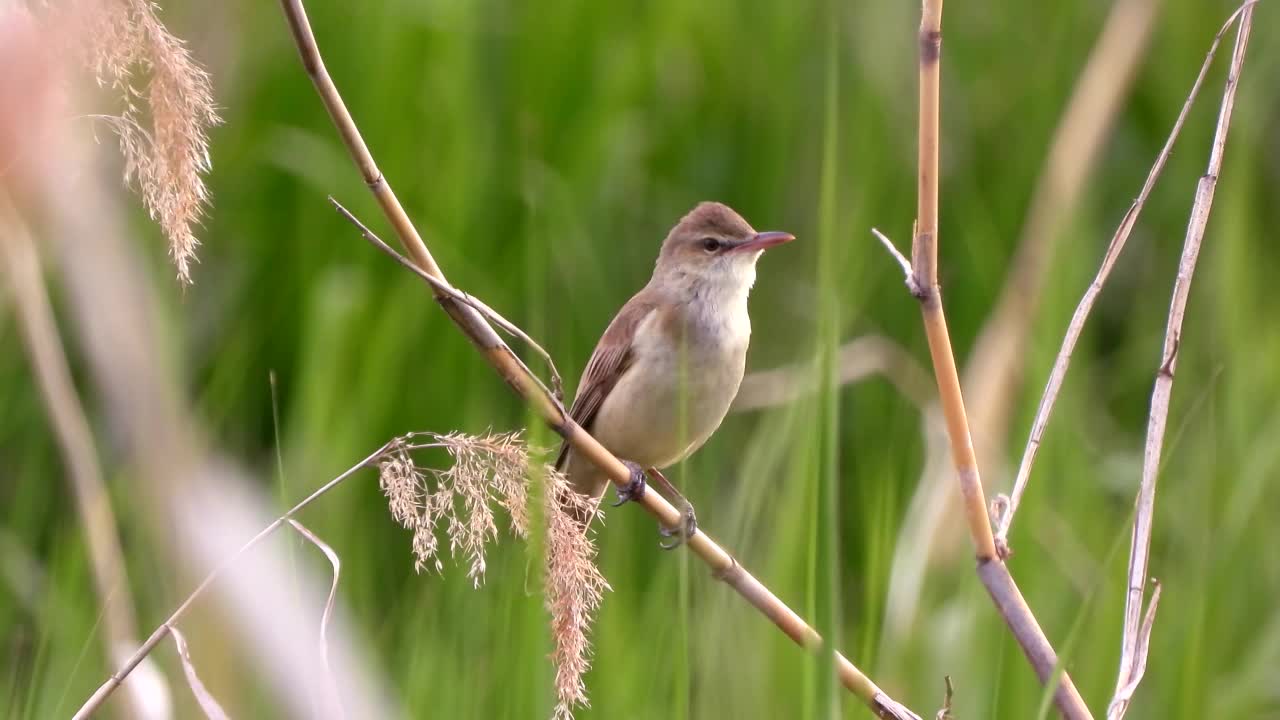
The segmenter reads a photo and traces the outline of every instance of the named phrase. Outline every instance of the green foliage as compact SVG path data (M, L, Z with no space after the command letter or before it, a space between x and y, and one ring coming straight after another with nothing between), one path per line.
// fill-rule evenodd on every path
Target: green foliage
M572 383L612 313L646 281L663 233L699 199L724 200L761 229L788 229L801 239L764 258L753 297L752 370L796 362L827 368L834 342L877 331L929 363L916 306L870 226L906 244L915 207L915 3L639 2L310 2L308 8L329 67L381 165L451 279L539 337ZM301 69L275 2L166 4L166 20L210 66L226 125L213 130L213 204L191 290L177 289L156 229L138 216L190 391L214 443L255 470L265 491L290 504L394 435L413 430L515 430L530 416L436 307L420 282L368 247L325 203L329 193L389 237ZM1157 506L1151 570L1165 584L1147 672L1129 718L1274 717L1280 708L1274 669L1280 663L1278 434L1280 302L1268 283L1280 273L1277 122L1280 52L1273 7L1261 6L1185 329ZM966 539L928 571L917 618L904 639L883 630L892 557L924 457L918 410L880 379L776 409L734 416L679 472L702 525L785 601L837 636L834 643L897 698L930 717L951 674L957 718L1032 717L1041 689L975 577ZM1195 181L1203 169L1225 65L1223 56L1080 344L1012 537L1012 571L1091 707L1101 715L1115 683L1131 510L1168 299ZM1047 144L1107 12L1100 3L948 4L944 22L940 269L955 350L962 366L1000 290ZM342 600L409 718L546 718L554 701L542 598L527 590L528 552L506 541L491 555L486 586L474 591L462 568L446 565L444 577L414 574L408 534L392 521L371 471L310 508L302 519L343 556ZM826 707L824 672L698 564L658 551L652 520L630 508L611 511L600 536L602 570L612 585L596 627L589 717L775 718ZM63 717L106 677L83 541L58 455L10 319L2 318L0 376L0 717ZM1067 320L1177 114L1227 3L1167 2L1081 206L1072 211L1027 347L1002 466L982 468L990 492L1006 489ZM112 489L145 635L192 587L158 553L130 468L115 468ZM220 620L207 602L184 624L206 683L236 718L281 714L214 624ZM169 646L159 652L185 717L195 712ZM277 470L269 373L277 375L282 476ZM322 556L291 538L295 562L328 572ZM98 417L98 445L111 468L112 429ZM868 717L857 699L839 694L840 717Z

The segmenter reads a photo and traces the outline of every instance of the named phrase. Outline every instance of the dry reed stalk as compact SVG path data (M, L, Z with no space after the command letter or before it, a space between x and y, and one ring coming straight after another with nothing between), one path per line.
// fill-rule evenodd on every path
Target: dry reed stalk
M169 633L190 607L222 573L232 566L239 557L257 545L276 530L292 519L295 514L361 469L371 467L392 444L387 443L372 454L330 481L279 517L247 542L233 555L227 558L210 572L206 576L188 596L117 671L111 675L86 702L75 715L76 719L89 717L129 674Z
M993 512L997 519L997 543L1004 553L1008 552L1007 537L1029 480L1031 471L1046 428L1069 367L1071 358L1084 326L1156 183L1163 170L1201 88L1224 35L1240 16L1245 6L1241 6L1228 19L1214 37L1200 70L1164 144L1157 156L1137 197L1126 212L1109 243L1095 277L1083 295L1071 318L1039 404L1014 482L1012 491L1008 496L1000 495L993 502Z
M477 298L424 271L411 260L398 253L331 195L328 200L339 214L358 229L365 240L430 285L434 292L445 294L455 301L471 307L510 336L518 338L546 361L551 378L551 390L543 386L542 390L559 402L563 402L563 382L550 354L520 328Z
M119 532L101 470L90 426L76 391L65 352L58 331L33 240L4 191L0 189L0 266L6 271L25 348L65 464L85 540L95 592L101 605L105 656L109 664L116 661L117 656L138 644L133 600L119 539ZM171 698L158 670L159 685L132 683L126 695L131 718L165 718L171 716ZM164 697L147 697L147 692L158 693Z
M1108 720L1121 720L1145 671L1149 641L1159 595L1158 585L1144 616L1144 598L1154 515L1155 494L1161 455L1187 302L1222 165L1240 75L1252 25L1254 2L1249 2L1237 11L1239 23L1230 66L1223 93L1206 173L1198 180L1170 305L1165 336L1152 394L1141 482L1135 503L1136 507L1129 564L1120 668L1115 693L1107 713Z
M301 60L354 163L410 256L422 271L444 283L448 283L377 165L330 76L326 70L301 0L281 0L281 6L300 54ZM513 390L530 404L552 428L574 446L574 450L603 470L617 486L623 487L630 481L630 472L624 464L569 418L561 403L543 389L540 382L492 329L478 309L457 301L452 294L435 290L435 299ZM824 644L819 634L738 563L736 559L703 532L696 533L685 545L711 568L713 576L725 582L773 622L796 643L814 652ZM872 680L841 654L836 651L837 674L843 685L865 702L880 718L919 718L882 691ZM657 493L650 490L636 503L665 526L675 526L682 520L679 511Z
M949 337L937 279L939 104L942 0L924 0L919 35L918 209L910 262L894 249L893 253L906 274L906 283L913 296L919 300L943 413L963 502L963 508L977 557L978 574L996 606L1025 653L1041 681L1047 687L1056 682L1054 698L1060 712L1069 719L1092 717L1067 673L1057 674L1057 657L996 550L953 353ZM891 250L893 245L880 236Z
M514 435L477 437L415 433L393 439L283 513L216 566L117 671L84 703L74 718L89 718L166 636L175 637L189 682L202 708L213 718L220 709L193 671L184 641L178 637L177 623L210 586L244 555L287 524L324 553L334 571L321 617L319 635L320 666L333 678L329 657L328 629L334 612L341 565L339 556L329 545L295 519L297 514L360 470L376 466L394 518L413 531L419 570L429 565L440 568L435 532L438 524L445 520L451 553L467 557L470 567L468 575L478 582L484 575L484 546L496 533L490 506L493 501L508 511L515 534L527 537L528 527L523 476L527 466L527 452ZM562 549L549 561L552 577L572 586L568 592L550 593L549 598L564 605L565 623L589 618L607 586L597 572L585 582L572 582L584 578L583 567L596 570L589 556L584 561L579 547ZM440 482L436 489L425 487L422 470L411 460L410 452L432 448L446 449L455 461L448 471L431 471ZM563 651L570 662L585 663L589 648L584 634L574 638L580 645ZM340 708L340 700L330 681L323 690L330 708ZM430 436L431 442L415 442L420 436ZM590 554L590 540L584 536L582 541Z
M962 375L962 387L967 389L966 409L970 425L978 430L973 442L979 466L987 468L987 482L1002 475L1013 400L1024 372L1028 355L1024 350L1044 290L1051 259L1064 234L1067 221L1093 171L1109 130L1145 51L1156 14L1158 0L1119 0L1111 9L1056 128L1024 218L1015 253L995 305L976 338ZM951 484L932 470L947 467L947 443L939 414L931 408L924 419L927 459L896 546L888 600L888 630L884 646L895 647L895 638L914 627L917 607L928 566L951 562L959 549L960 522L951 512ZM1002 548L1002 534L996 533L997 550Z
M924 325L939 391L939 397L952 447L953 462L958 473L966 518L979 561L984 562L997 556L965 412L956 365L952 351L937 279L939 104L942 0L925 0L919 33L920 61L918 151L918 207L910 264L905 264L905 258L898 260L909 273L908 284L913 295L920 301Z
M360 470L374 466L393 445L394 441L384 445L363 460L329 481L276 519L210 571L198 585L117 671L112 674L92 695L73 716L73 720L88 719L129 675L173 629L176 624L213 583L243 555L292 519L297 513Z

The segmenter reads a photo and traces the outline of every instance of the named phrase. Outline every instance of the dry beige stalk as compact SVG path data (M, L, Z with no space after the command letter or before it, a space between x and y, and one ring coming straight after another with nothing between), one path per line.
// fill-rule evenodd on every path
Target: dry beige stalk
M1239 18L1235 43L1206 170L1197 185L1169 309L1165 336L1152 394L1141 482L1138 490L1128 572L1121 659L1115 694L1107 712L1107 720L1121 720L1145 671L1150 636L1159 594L1158 584L1144 614L1144 600L1154 516L1155 493L1165 432L1188 298L1221 169L1240 76L1252 26L1254 2L1248 2L1232 15L1230 22Z
M896 258L902 267L911 271L906 280L909 290L920 301L924 326L934 366L940 401L952 446L952 456L964 501L963 508L979 562L986 562L997 555L955 363L943 310L937 270L938 224L938 192L941 30L942 0L927 0L923 3L919 39L918 206L910 262L900 256Z
M0 276L6 277L14 303L19 330L64 463L85 538L95 590L101 605L102 635L108 661L115 662L118 654L138 644L135 611L118 529L88 418L77 394L40 265L36 243L4 191L0 187ZM162 675L152 667L158 683L132 682L126 685L127 707L132 718L160 719L172 717L170 696Z
M27 205L45 221L48 235L36 241L56 253L69 313L75 320L88 371L119 449L120 459L139 483L132 515L152 522L163 555L171 553L184 573L209 566L234 530L224 519L246 520L258 503L222 501L237 489L247 487L238 473L217 471L214 455L189 408L176 370L158 327L151 285L124 232L116 197L114 172L104 173L103 153L88 142L87 132L73 132L60 115L43 124L41 133L26 135L35 170L27 187ZM245 582L227 604L227 618L245 630L244 638L270 689L295 709L311 700L302 696L315 652L304 646L300 623L270 617L277 609ZM367 663L355 653L347 632L331 637L331 658L340 671L344 702L356 717L390 717L377 677L366 671ZM92 716L171 631L163 624L103 683L75 714L78 719ZM189 500L199 492L218 499L219 522L196 522L197 512L205 511L205 521L213 502L196 509ZM175 622L227 567L220 564L210 570L208 578L166 622ZM277 520L254 544L284 523ZM8 79L9 65L0 62L0 75ZM300 567L298 577L304 582L311 574ZM301 591L300 599L314 597L309 591ZM181 536L192 543L174 542Z
M551 383L550 389L542 388L559 403L563 403L563 381L550 354L519 327L505 318L479 299L424 271L411 260L393 249L351 212L330 195L329 201L338 213L360 230L362 236L375 247L389 256L430 285L435 293L442 294L473 309L509 335L519 339L530 349L542 357L547 364Z
M1005 475L1006 441L1015 400L1029 355L1025 348L1053 266L1051 260L1066 236L1065 227L1097 166L1097 160L1137 68L1146 55L1147 40L1159 9L1159 0L1118 0L1111 8L1060 119L1026 211L1015 252L996 303L975 339L961 376L970 424L975 429L974 448L989 487ZM949 470L947 443L940 413L935 406L926 409L922 424L926 443L926 461L896 544L888 600L888 627L882 645L892 653L902 637L916 627L918 604L928 568L953 564L961 552L962 519L952 511L953 484L942 473ZM996 531L996 548L1002 548L1004 534Z
M1030 477L1032 467L1070 364L1073 352L1093 307L1129 237L1169 157L1203 83L1223 37L1239 15L1238 9L1219 31L1212 42L1199 72L1164 144L1158 154L1138 195L1125 214L1110 241L1094 279L1082 297L1070 321L1049 377L1028 438L1010 495L1000 495L993 502L993 514L998 523L997 544L1008 554L1007 540L1011 525Z
M72 50L77 53L99 85L118 93L121 106L117 115L103 117L120 138L126 183L136 182L147 210L168 238L171 255L184 285L192 282L190 265L197 260L195 229L210 201L203 176L211 170L208 130L219 122L208 73L196 63L182 41L167 30L156 14L157 6L148 0L68 0L73 19Z
M976 554L978 574L996 606L1042 683L1053 690L1055 702L1063 716L1070 720L1092 718L1068 674L1059 671L1057 657L999 554L994 540L955 359L948 332L937 271L939 215L938 179L942 0L924 0L919 31L918 205L910 260L900 255L889 240L876 232L904 271L909 292L919 301L938 388L939 401L947 429L965 515Z
M41 254L50 249L38 242L24 216L37 205L54 136L65 114L61 62L48 41L48 28L21 4L0 3L0 281L0 296L12 299L15 320L28 358L34 386L39 389L63 463L83 531L96 596L101 605L102 639L108 663L137 644L135 609L116 522L92 430L73 377L45 282ZM152 665L126 686L125 707L131 717L158 720L172 717L171 699L164 676Z
M294 516L310 504L360 471L377 465L398 440L386 444L341 474L330 480L269 524L241 546L235 553L222 559L170 615L126 661L88 698L74 715L72 720L88 720L149 655L161 641L176 629L176 624L202 595L246 553L287 523L292 523L295 528L301 527L293 521ZM322 641L325 647L324 659L327 664L329 654L326 629L333 605L327 601L322 619ZM361 703L366 708L374 706L369 703ZM354 666L348 661L345 665L349 668ZM334 594L331 587L330 598ZM335 583L337 577L335 565Z

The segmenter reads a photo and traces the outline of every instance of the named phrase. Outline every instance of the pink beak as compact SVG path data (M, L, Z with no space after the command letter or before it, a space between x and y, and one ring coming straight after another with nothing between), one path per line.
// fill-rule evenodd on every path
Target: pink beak
M792 241L796 238L794 235L784 232L763 232L757 234L751 238L732 248L731 252L746 252L764 250L771 247Z

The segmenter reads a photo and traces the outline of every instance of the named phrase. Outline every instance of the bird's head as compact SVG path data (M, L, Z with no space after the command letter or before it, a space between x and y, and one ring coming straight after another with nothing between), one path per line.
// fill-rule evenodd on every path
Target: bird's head
M736 212L724 204L713 202L702 202L679 221L664 240L655 269L655 278L664 277L679 283L708 284L726 289L749 289L754 282L756 261L767 248L794 240L794 236L784 232L757 232Z

